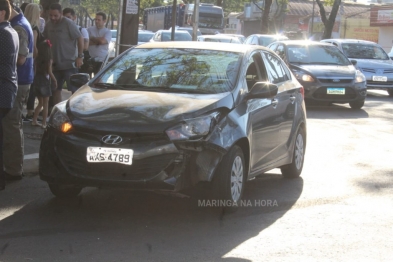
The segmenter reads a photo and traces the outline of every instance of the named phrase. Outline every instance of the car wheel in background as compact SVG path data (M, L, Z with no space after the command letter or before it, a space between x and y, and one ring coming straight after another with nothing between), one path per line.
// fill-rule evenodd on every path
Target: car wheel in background
M353 109L357 109L357 110L362 108L365 102L365 100L355 100L357 101L353 101L349 103L350 107Z
M389 96L393 97L393 89L387 89L387 93L388 91Z
M62 198L76 197L80 193L83 188L81 187L69 185L63 185L48 183L51 193L57 197Z
M223 200L227 204L228 210L235 210L237 206L239 206L243 194L245 182L247 168L245 166L244 156L243 152L239 146L235 145L231 149L223 158L213 180L213 194L217 196L219 200Z
M300 127L296 135L295 140L294 150L293 154L292 163L281 167L281 171L283 176L286 178L295 178L299 177L302 171L304 160L305 151L306 145L306 138L304 130Z

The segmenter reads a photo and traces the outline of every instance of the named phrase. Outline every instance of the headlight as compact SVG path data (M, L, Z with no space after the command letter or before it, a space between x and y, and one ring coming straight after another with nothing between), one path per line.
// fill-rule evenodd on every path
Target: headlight
M63 102L56 104L53 109L49 120L49 125L55 128L64 133L65 133L69 132L72 128L72 126L71 122L66 113L66 105L67 101L63 101Z
M186 120L182 123L170 129L166 130L166 133L172 141L177 140L181 140L198 139L208 135L217 123L219 113L215 112L201 117Z
M366 80L366 78L362 72L358 70L356 70L356 74L355 83L359 83L367 81Z
M304 72L299 70L300 71L296 70L293 70L294 74L296 78L296 79L306 82L313 82L315 81L313 77L310 75Z

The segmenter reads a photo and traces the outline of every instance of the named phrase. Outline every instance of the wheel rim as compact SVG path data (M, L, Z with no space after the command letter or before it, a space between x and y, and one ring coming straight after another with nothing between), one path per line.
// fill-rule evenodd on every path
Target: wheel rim
M296 167L299 171L301 169L302 165L303 158L304 148L303 138L301 134L299 133L296 140L295 151L295 161Z
M242 160L240 156L237 156L234 160L232 167L231 174L231 190L232 200L236 202L240 199L243 183L243 165Z

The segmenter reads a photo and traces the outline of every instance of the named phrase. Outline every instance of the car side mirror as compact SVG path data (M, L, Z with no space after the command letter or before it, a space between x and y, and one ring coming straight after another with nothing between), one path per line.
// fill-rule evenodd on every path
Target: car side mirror
M357 64L357 60L351 60L351 62L355 67Z
M267 82L258 82L254 84L251 89L247 96L248 99L252 99L256 98L260 99L265 98L271 98L277 95L278 91L278 86L274 84Z
M78 88L86 84L90 79L90 78L89 74L85 73L77 73L79 74L74 74L70 76L70 81L71 85L72 85Z

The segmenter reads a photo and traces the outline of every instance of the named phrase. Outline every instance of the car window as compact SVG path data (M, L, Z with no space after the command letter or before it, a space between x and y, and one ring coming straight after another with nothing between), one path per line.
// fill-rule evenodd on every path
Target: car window
M367 59L389 60L390 60L387 54L386 53L380 46L371 44L359 43L342 43L342 48L345 55L350 58Z
M247 37L244 43L247 44L251 44L251 43L253 36L248 36L250 37Z
M265 65L268 77L269 77L271 83L277 84L280 83L284 82L290 79L290 77L281 62L277 57L270 53L266 52L262 52L263 55L265 59L264 60Z
M239 65L243 54L235 52L210 50L190 49L143 49L136 48L128 51L106 69L100 77L92 84L98 86L104 86L108 88L135 89L147 91L152 90L166 92L207 93L220 93L229 91L234 88L240 66Z
M285 60L286 58L284 46L285 45L279 44L276 50L276 53L281 59Z
M328 45L287 45L288 61L289 63L306 64L318 64L345 65L349 65L351 64L347 57L342 53L340 51L337 47Z
M149 42L153 35L154 34L148 33L139 33L138 36L138 42Z
M272 51L276 51L277 45L277 43L272 43L274 44L269 45L269 47Z
M252 55L251 55L248 61L247 65L246 76L245 76L248 88L249 91L255 83L264 81L264 82L268 81L267 72L266 74L266 69L263 63L259 52L256 52Z

